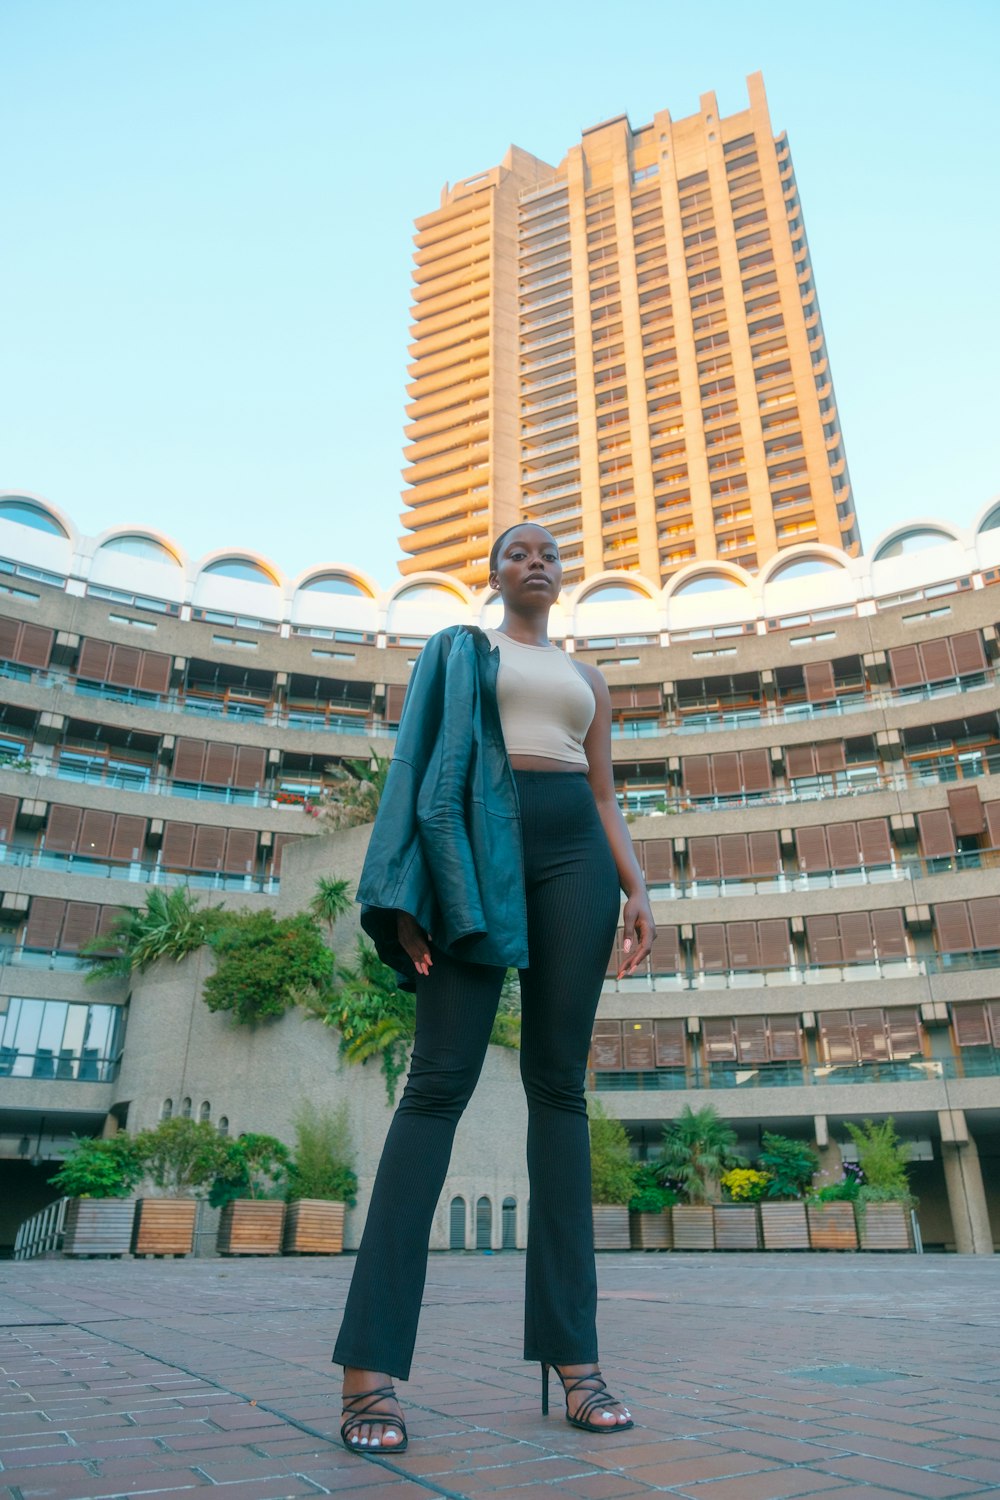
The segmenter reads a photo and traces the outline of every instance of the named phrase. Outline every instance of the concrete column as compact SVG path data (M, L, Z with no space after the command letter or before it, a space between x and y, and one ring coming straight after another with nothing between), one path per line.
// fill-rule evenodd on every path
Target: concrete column
M972 1137L968 1136L964 1143L942 1142L942 1156L950 1211L958 1253L967 1254L989 1255L993 1253L992 1234L977 1148Z

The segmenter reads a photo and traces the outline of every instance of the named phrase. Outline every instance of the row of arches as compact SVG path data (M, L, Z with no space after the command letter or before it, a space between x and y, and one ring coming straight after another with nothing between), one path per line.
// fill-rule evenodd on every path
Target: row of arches
M482 1195L474 1203L474 1248L481 1251L494 1249L494 1207L492 1199L487 1195ZM449 1212L449 1250L464 1250L469 1247L469 1206L463 1195L456 1195L451 1200ZM506 1250L517 1249L517 1199L511 1196L505 1196L500 1204L500 1226L499 1249Z
M166 1121L176 1117L189 1119L194 1118L193 1100L190 1096L186 1096L179 1101L176 1108L172 1097L165 1098L161 1106L160 1121ZM197 1113L197 1120L202 1123L211 1123L212 1115L210 1101L202 1100ZM216 1127L220 1135L226 1136L229 1132L229 1121L227 1116L223 1115L216 1120Z

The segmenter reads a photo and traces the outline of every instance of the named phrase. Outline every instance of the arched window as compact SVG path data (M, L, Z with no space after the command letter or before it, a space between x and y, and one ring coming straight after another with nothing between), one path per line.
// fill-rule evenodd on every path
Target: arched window
M231 557L216 560L205 567L204 573L238 580L274 586L276 579L259 564L251 559L243 557Z
M675 597L686 596L739 588L745 586L737 579L725 573L708 572L698 574L682 583L674 592Z
M516 1249L516 1199L507 1196L502 1202L502 1249Z
M395 596L394 602L404 600L409 603L414 602L428 602L440 604L452 604L456 601L464 603L464 597L460 594L444 585L424 582L411 585L402 589Z
M898 533L888 539L876 552L874 561L881 561L953 542L955 538L942 527L915 527Z
M478 1199L476 1207L476 1250L487 1250L491 1249L492 1229L492 1207L490 1198L483 1196Z
M102 544L99 550L119 553L138 558L144 561L168 565L176 567L180 565L176 556L160 542L151 537L140 534L129 534L113 537Z
M635 602L639 600L648 601L649 596L645 591L637 586L624 583L607 582L597 585L586 593L585 597L579 602L583 604L598 603L603 604L617 602Z
M182 1102L181 1109L181 1114L183 1118L191 1118L192 1112L192 1099L189 1097L185 1097Z
M0 519L7 520L61 537L66 538L67 534L64 528L46 508L24 497L12 496L0 499Z
M211 1109L210 1102L206 1100L201 1103L199 1111L199 1121L206 1122L210 1121L211 1115Z
M318 592L332 594L361 596L369 599L372 595L362 584L347 575L334 572L316 574L300 585L302 591Z
M818 556L797 557L777 569L770 575L768 582L786 581L822 573L842 570L842 565L829 558Z
M464 1250L466 1245L466 1202L462 1196L456 1196L451 1200L449 1222L449 1249L454 1250Z
M220 1136L228 1136L229 1130L229 1122L227 1116L223 1115L218 1118L217 1129Z
M172 1098L165 1098L161 1108L160 1116L161 1120L168 1120L172 1118L173 1112L173 1102Z
M987 514L980 526L979 531L983 532L991 530L1000 529L1000 504L996 504Z

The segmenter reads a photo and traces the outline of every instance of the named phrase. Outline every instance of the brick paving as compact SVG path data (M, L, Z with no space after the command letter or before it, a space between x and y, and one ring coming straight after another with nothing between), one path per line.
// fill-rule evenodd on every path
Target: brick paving
M569 1428L554 1398L551 1417L540 1417L538 1372L519 1356L522 1255L432 1256L413 1378L400 1388L412 1441L404 1456L348 1454L339 1443L339 1373L328 1361L353 1259L41 1262L0 1264L0 1495L5 1500L173 1500L215 1488L238 1500L338 1494L349 1500L488 1500L619 1500L659 1493L691 1500L855 1500L1000 1496L1000 1261L955 1257L610 1254L599 1256L601 1345L605 1371L636 1417L635 1430L604 1439Z

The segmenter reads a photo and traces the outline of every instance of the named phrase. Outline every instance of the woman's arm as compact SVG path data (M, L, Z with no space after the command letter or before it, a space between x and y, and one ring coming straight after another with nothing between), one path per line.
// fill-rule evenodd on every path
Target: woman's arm
M587 677L595 696L596 711L584 743L589 765L588 777L598 810L615 861L621 887L625 894L623 951L625 956L618 978L628 977L642 966L651 949L656 933L649 898L627 825L622 814L615 792L610 740L611 710L610 694L602 673L590 664L574 663Z

